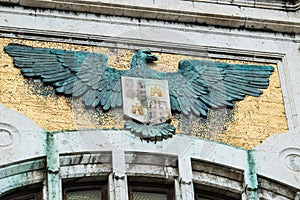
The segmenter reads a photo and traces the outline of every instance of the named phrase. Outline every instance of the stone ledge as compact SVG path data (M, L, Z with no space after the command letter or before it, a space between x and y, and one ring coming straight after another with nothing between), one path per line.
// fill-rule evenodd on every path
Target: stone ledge
M71 0L0 0L0 3L4 2L22 6L36 8L53 9L69 11L93 13L98 14L120 16L139 18L181 22L214 25L226 27L254 29L259 30L272 31L277 32L300 33L300 22L299 13L295 12L299 7L300 3L294 4L286 4L270 2L253 3L253 7L251 7L251 2L240 0L230 3L225 1L209 3L205 0L193 1L185 1L179 0L173 1L167 0L145 1L147 0L133 1L115 0L117 1L107 0L98 1L92 0L82 0L74 2ZM292 5L293 9L288 10Z

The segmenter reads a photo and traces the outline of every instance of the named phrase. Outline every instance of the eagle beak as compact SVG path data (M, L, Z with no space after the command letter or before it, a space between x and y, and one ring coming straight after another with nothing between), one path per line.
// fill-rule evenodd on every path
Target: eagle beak
M149 54L148 56L147 54L146 61L149 62L153 62L158 60L158 57L153 54Z

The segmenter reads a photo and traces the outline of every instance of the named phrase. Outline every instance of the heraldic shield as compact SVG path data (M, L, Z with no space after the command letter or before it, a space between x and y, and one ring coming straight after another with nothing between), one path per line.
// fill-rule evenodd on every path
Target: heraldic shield
M129 117L134 119L142 123L151 124L157 124L162 123L169 119L171 115L171 110L169 94L168 81L166 80L147 79L131 77L122 76L122 88L123 106L124 114Z

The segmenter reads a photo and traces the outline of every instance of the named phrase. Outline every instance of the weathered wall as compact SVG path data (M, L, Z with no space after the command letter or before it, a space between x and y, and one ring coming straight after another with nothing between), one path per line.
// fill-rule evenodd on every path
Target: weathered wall
M3 47L12 42L24 44L37 47L45 47L78 50L85 50L105 53L109 55L109 65L121 69L126 69L129 65L133 51L117 50L95 47L80 46L67 44L0 38L0 102L6 106L24 114L34 121L35 123L49 131L88 129L98 128L107 129L123 129L123 118L121 109L111 111L104 114L100 109L87 111L81 103L69 97L57 96L51 87L46 87L36 80L27 80L21 75L20 70L13 67L12 60L8 55L3 52ZM207 120L200 120L193 117L189 118L183 117L179 115L175 115L173 122L177 127L177 133L193 134L203 138L208 138L229 144L247 148L252 148L257 145L271 135L287 131L287 126L277 66L274 66L275 70L270 78L270 85L259 98L249 97L242 101L237 103L233 111L225 109L211 112ZM159 70L172 71L176 70L177 64L179 60L192 57L169 54L158 54L159 58L158 64L151 67ZM237 61L226 60L226 62L235 63L242 63ZM243 64L256 64L258 63L243 62Z

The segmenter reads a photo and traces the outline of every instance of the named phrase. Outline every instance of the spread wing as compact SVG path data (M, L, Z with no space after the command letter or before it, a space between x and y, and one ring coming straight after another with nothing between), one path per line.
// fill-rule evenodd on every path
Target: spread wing
M107 63L107 56L104 54L100 54L83 51L75 51L46 48L37 48L15 44L10 44L4 48L6 53L13 57L13 62L15 67L20 68L25 77L35 77L40 78L42 82L47 83L53 86L57 92L67 95L72 95L76 97L81 97L85 105L94 107L101 105L104 110L108 110L110 107L121 106L122 104L121 88L120 77L127 72L109 67Z
M233 101L242 100L247 95L258 97L263 92L259 89L267 88L269 84L269 78L275 68L268 66L246 65L240 65L217 62L204 61L198 60L184 60L179 62L179 68L177 72L168 73L167 76L169 86L171 105L172 109L183 113L187 115L193 113L199 116L200 115L206 116L209 108L215 108L228 106L233 107Z

